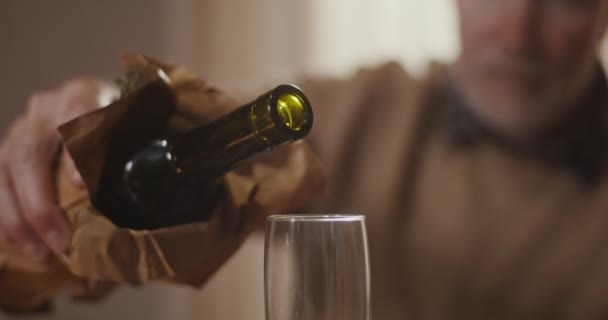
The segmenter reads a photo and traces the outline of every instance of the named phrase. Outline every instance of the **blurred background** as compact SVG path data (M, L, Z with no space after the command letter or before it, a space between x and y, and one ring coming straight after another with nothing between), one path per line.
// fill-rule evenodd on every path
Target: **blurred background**
M104 1L82 0L0 0L0 70L5 74L0 80L2 103L0 110L0 131L4 131L15 115L23 110L29 95L36 91L53 87L74 76L91 75L110 80L121 74L120 54L125 50L137 51L189 67L218 86L229 91L256 85L261 82L288 82L301 75L346 77L361 67L377 65L388 60L399 60L412 74L421 75L430 60L449 62L458 55L457 21L452 0L201 0L108 0ZM143 288L121 288L101 304L72 303L66 296L59 299L54 314L42 317L32 316L19 319L176 319L252 320L264 319L263 290L263 236L255 233L202 290L156 284Z

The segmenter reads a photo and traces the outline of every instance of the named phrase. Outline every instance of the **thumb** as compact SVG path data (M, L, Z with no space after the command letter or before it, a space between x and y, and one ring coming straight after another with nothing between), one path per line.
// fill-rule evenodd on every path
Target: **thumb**
M74 161L67 151L64 145L62 152L61 159L60 159L64 174L70 183L78 189L83 189L87 187L81 175L76 166Z

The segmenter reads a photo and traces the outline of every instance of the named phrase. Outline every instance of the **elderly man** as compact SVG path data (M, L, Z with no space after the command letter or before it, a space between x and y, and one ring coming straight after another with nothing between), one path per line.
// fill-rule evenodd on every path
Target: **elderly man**
M608 145L608 86L595 54L607 24L608 2L600 0L459 0L462 54L451 67L433 67L430 76L422 81L411 79L396 63L373 70L363 71L350 80L311 81L303 86L316 107L316 132L311 142L326 164L331 183L329 194L319 205L325 211L354 211L368 215L372 276L372 308L375 319L516 318L595 318L608 315L608 255L604 249L608 241L608 185L606 152Z
M604 247L608 240L608 185L606 152L608 89L596 52L608 21L608 2L603 0L457 0L461 21L462 54L452 66L433 66L428 77L414 80L395 63L360 72L351 78L303 81L301 85L315 106L316 122L310 141L325 164L330 182L328 195L313 206L324 211L361 212L368 216L373 286L372 305L374 319L511 318L597 318L608 315L608 254ZM52 197L49 169L60 143L53 127L88 108L96 91L94 82L80 80L31 100L33 108L16 123L1 147L0 197L0 231L34 259L43 259L50 251L64 251L69 236L67 227ZM74 183L81 184L77 172L70 170Z

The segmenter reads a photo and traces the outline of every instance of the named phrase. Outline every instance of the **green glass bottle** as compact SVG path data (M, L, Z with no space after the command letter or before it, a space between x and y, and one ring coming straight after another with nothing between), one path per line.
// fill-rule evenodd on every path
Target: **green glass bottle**
M221 197L221 177L227 172L259 154L272 149L277 146L304 138L310 131L313 121L313 115L310 103L304 93L294 85L281 85L263 94L253 101L227 114L208 124L171 139L156 140L138 151L125 163L117 185L110 188L111 192L100 193L100 210L119 226L135 229L152 229L205 220Z

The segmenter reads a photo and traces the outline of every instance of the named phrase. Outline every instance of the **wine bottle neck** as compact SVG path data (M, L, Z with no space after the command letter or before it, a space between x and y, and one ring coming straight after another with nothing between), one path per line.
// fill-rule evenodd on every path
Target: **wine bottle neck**
M212 171L226 170L250 155L263 150L267 147L260 142L256 135L255 129L252 127L250 113L251 105L246 105L204 126L192 130L183 135L173 142L173 152L178 162L179 167L188 175L196 176L199 172L208 174Z
M274 147L283 143L303 138L310 130L312 123L312 113L309 102L296 87L283 85L260 96L255 100L208 124L190 131L179 138L173 144L173 152L181 168L189 174L193 172L219 172L228 170L244 160L260 152Z

